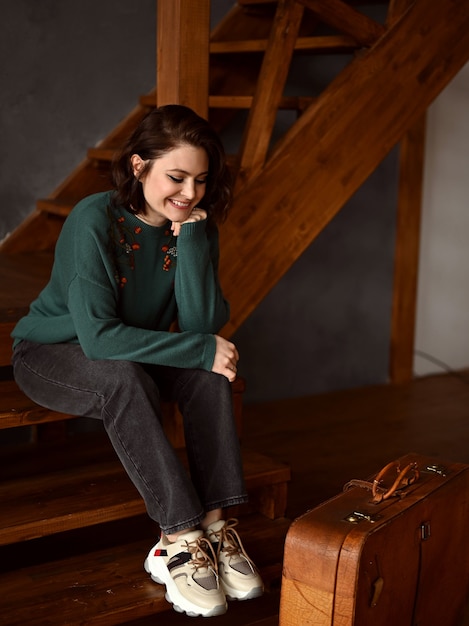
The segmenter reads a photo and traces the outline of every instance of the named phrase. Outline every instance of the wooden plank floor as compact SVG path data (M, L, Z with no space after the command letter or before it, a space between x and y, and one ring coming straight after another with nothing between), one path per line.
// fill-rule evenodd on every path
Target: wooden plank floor
M452 375L437 375L417 379L411 383L397 386L384 385L248 406L244 410L244 445L265 453L275 459L285 461L291 466L292 478L289 488L287 515L292 519L338 492L351 478L367 478L391 460L410 452L418 452L448 460L469 463L469 370Z
M245 406L243 421L243 444L291 465L292 475L289 491L287 515L292 519L337 493L350 478L367 478L391 460L413 451L449 460L469 463L469 372L460 372L455 375L439 375L422 378L405 385L395 386L385 385ZM231 604L227 614L209 621L214 626L278 626L279 593L271 592L262 599L246 603ZM188 621L175 614L166 616L165 626L180 626ZM147 619L135 623L135 626L146 626L152 622ZM195 618L190 624L207 623L203 618ZM457 626L469 626L469 613L463 624Z
M352 478L365 478L378 470L389 461L411 451L435 456L441 459L469 463L469 372L461 372L457 375L445 375L423 378L406 385L396 386L381 386L330 393L306 398L286 400L246 406L244 410L243 445L278 460L288 462L292 471L292 479L289 488L287 516L292 519L340 491L345 483ZM263 598L244 603L231 603L228 614L209 620L215 626L278 626L279 588L271 588ZM208 623L204 618L188 618L171 611L127 622L135 626L162 624L166 626L180 626L187 624Z

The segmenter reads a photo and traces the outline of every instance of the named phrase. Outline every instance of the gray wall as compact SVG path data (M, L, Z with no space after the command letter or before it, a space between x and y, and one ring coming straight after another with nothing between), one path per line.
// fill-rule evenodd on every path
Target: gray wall
M467 278L469 263L469 213L468 209L469 187L469 62L430 106L427 119L426 156L424 182L418 295L414 370L418 376L450 369L469 368L469 291Z
M235 335L235 340L241 352L240 371L246 375L248 387L247 396L256 400L295 397L331 390L385 382L388 374L389 340L392 288L397 166L395 151L381 165L275 287Z
M0 240L34 209L36 198L48 195L83 158L88 147L97 143L136 103L138 96L152 88L155 81L155 0L16 0L10 3L3 0L0 33L1 74L0 119L2 138L0 145L2 167L0 173ZM237 333L235 339L241 353L240 371L248 381L247 402L296 396L385 381L387 377L396 191L396 155L394 151L273 290ZM309 68L313 92L326 77L327 59L315 68ZM232 2L217 0L213 3L214 23L225 13ZM298 79L296 70L291 77L292 86ZM329 71L338 71L332 62Z
M89 146L93 146L104 136L136 105L138 96L150 90L155 85L156 15L156 0L16 0L12 2L1 0L0 38L0 125L1 131L0 154L0 240L34 209L36 199L50 194L83 159Z

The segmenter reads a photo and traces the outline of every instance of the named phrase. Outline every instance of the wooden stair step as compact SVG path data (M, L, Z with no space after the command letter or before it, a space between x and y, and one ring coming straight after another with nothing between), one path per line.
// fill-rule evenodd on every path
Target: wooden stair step
M54 194L49 197L38 199L36 206L37 210L55 215L66 216L77 202L83 198L94 193L108 190L112 187L110 177L108 164L100 161L85 159L75 171L73 176L70 176L59 189L55 190Z
M0 545L21 541L85 526L92 525L141 513L144 509L143 501L125 474L114 461L106 463L94 463L82 468L74 468L2 483L0 487L0 498L2 502L2 509L0 515Z
M102 147L98 146L94 147L88 149L87 154L88 158L110 163L113 159L115 155L117 150L117 146L115 147Z
M247 109L251 108L253 104L254 96L218 95L209 97L209 108ZM289 96L287 97L282 97L279 103L279 109L292 110L303 110L315 101L315 98L307 96Z
M37 210L48 213L64 217L67 217L77 200L70 198L67 199L63 198L42 198L37 200L36 205Z
M341 53L346 52L351 52L357 49L358 45L355 39L346 35L332 35L328 36L298 37L294 47L295 51L299 51L316 53L333 52ZM247 40L219 41L212 41L210 44L210 54L225 54L263 52L267 51L268 39L249 39Z
M32 252L31 253L11 255L0 253L0 278L2 286L2 297L0 303L0 322L16 321L28 310L31 299L35 298L49 277L53 259L52 253Z
M77 416L63 413L47 409L37 404L24 394L19 388L14 380L11 377L0 381L0 430L26 426L34 426L47 423L73 419L77 419ZM9 346L9 351L8 356L11 357L11 346ZM11 327L15 324L12 322Z
M13 380L0 381L0 429L5 429L22 426L34 426L39 424L65 420L73 418L74 416L49 410L36 404L31 400L21 391Z
M5 450L0 450L3 482L0 486L0 545L12 543L137 515L145 512L143 500L127 476L105 434L100 432L75 435L64 443L46 444L29 444L29 455L27 443L20 446L4 446ZM247 488L252 500L250 506L233 508L233 512L246 511L254 508L273 517L279 512L283 515L286 505L286 489L290 474L288 466L271 460L266 456L247 450L243 450L243 461ZM181 459L185 460L184 450L180 450Z
M46 283L50 274L53 256L49 253L33 253L12 255L0 253L0 279L2 286L2 297L0 303L0 367L9 366L11 359L12 341L10 334L19 318L27 313L31 302ZM6 403L2 403L4 408Z
M153 108L156 106L156 92L154 88L142 98L145 98L145 103L141 102L103 139L98 145L101 147L105 147L109 145L121 145L127 139L129 135L148 113Z
M143 569L144 558L156 538L155 536L120 542L101 550L87 551L83 545L83 551L61 559L28 566L17 566L13 561L11 570L0 574L0 583L2 590L0 601L0 623L12 626L63 624L84 624L98 626L127 623L135 624L138 619L165 612L177 619L172 608L164 599L164 587L154 583ZM250 515L240 520L239 528L245 548L259 568L267 589L278 589L280 583L284 541L290 523L287 519L269 520L260 515Z
M213 95L209 97L209 109L237 109L248 110L253 106L254 97L250 95ZM103 163L111 163L121 145L121 141L117 141L118 136L115 141L107 141L105 145L101 145L90 147L87 151L87 155L88 159ZM281 98L278 109L289 110L303 111L317 99L310 96L286 96ZM42 210L47 210L62 215L68 215L73 205L69 202L67 203L46 199L38 202L37 206ZM140 97L140 103L149 109L156 105L154 92Z
M252 106L254 98L252 95L233 95L221 94L219 95L213 95L209 96L209 108L250 109ZM279 109L296 110L303 110L317 99L309 96L286 96L280 99ZM91 154L93 158L100 158L109 157L115 148L111 148L101 149L98 147L89 150L89 157ZM148 107L154 96L142 96L141 101L147 103Z
M8 374L0 380L0 429L6 429L23 426L35 426L46 423L55 422L76 418L78 417L50 410L38 405L25 395L18 387L12 376L11 368L1 368L8 369ZM176 403L170 402L162 402L163 423L167 436L175 448L181 448L185 447L183 420L182 416L177 407ZM242 429L242 398L245 388L245 381L239 377L231 383L234 413L238 434L241 435ZM5 359L11 359L11 349L6 350Z
M66 217L75 204L81 199L90 194L111 189L108 161L111 161L117 147L120 147L131 131L156 104L155 92L153 91L141 97L141 104L134 108L124 120L97 146L89 149L87 157L74 172L50 197L39 199L36 204L37 210Z
M75 171L50 197L54 199L63 199L77 201L77 200L94 193L107 190L111 187L111 182L109 174L109 167L105 164L90 161L85 159Z

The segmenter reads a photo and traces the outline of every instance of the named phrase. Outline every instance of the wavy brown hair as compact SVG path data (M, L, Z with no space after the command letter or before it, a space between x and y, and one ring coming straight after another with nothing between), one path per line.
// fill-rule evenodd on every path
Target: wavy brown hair
M208 155L209 167L205 194L198 206L207 211L208 220L214 223L221 223L226 217L232 201L232 176L226 164L225 152L220 139L208 122L186 106L178 105L165 105L152 110L138 125L126 142L112 163L112 178L115 189L114 202L124 207L132 213L144 212L145 203L142 186L134 175L131 163L131 155L138 154L143 161L147 161L143 174L151 165L151 161L160 158L175 148L186 145L204 149Z

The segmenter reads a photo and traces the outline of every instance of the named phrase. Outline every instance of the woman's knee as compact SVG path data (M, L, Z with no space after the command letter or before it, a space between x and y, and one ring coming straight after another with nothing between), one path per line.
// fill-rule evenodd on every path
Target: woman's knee
M211 392L223 395L227 395L231 396L231 384L226 377L220 374L204 370L192 370L193 374L191 378L191 384L197 389L202 389L206 392L210 393Z
M196 402L197 406L201 404L208 408L219 410L223 407L227 410L231 408L232 404L232 393L231 384L225 376L215 373L203 370L191 370L185 384L181 387L178 399L183 402Z

